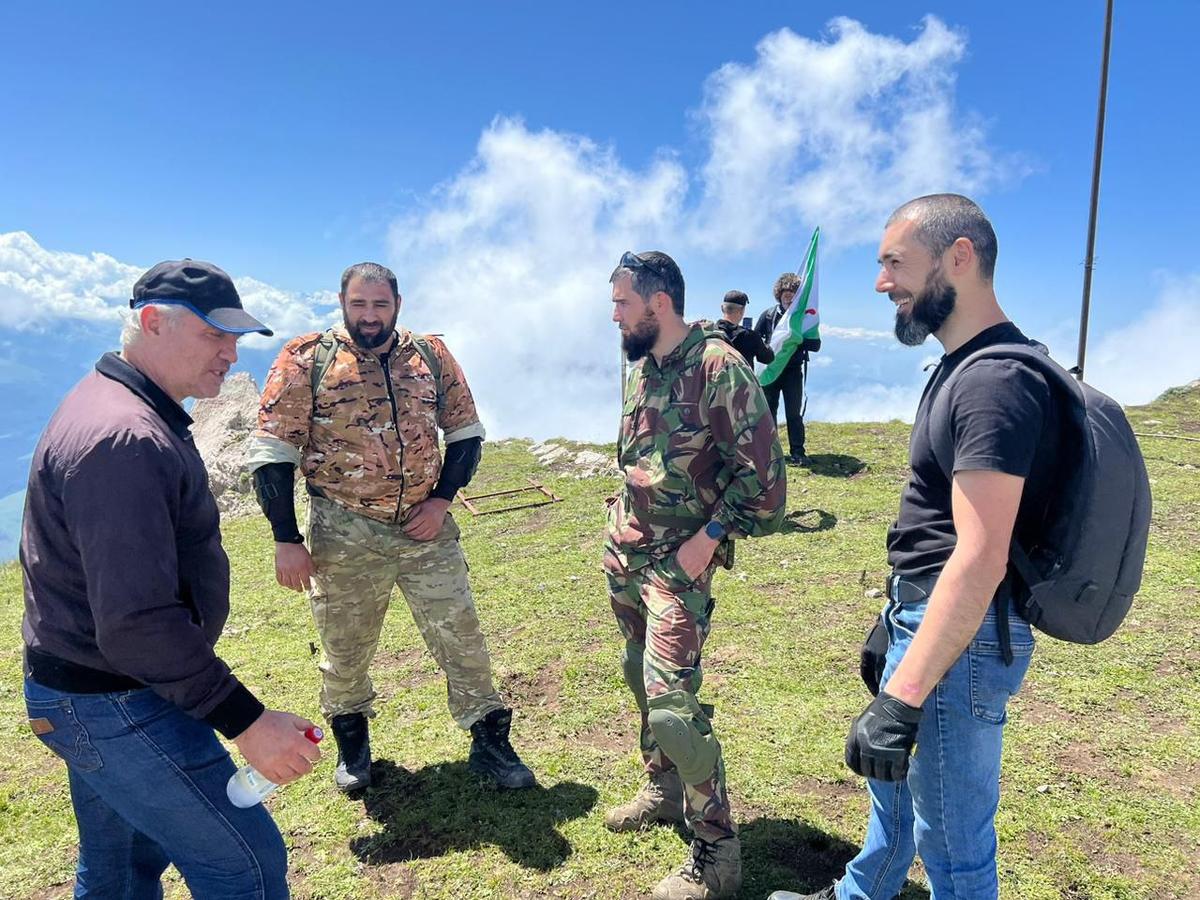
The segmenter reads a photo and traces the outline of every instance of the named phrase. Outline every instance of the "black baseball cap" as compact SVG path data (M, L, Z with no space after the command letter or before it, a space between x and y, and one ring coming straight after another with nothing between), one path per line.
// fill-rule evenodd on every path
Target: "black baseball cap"
M723 302L742 306L748 305L748 297L744 292L736 290L731 290L724 295Z
M148 303L158 303L184 306L212 326L222 331L240 334L257 332L270 337L274 332L245 311L238 293L229 275L212 263L184 258L177 261L171 260L160 262L140 277L133 288L130 306L134 310Z

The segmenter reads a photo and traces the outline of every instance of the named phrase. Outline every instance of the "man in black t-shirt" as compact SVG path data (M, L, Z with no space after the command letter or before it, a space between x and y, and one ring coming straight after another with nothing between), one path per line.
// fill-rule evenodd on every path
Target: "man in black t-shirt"
M1006 573L1010 536L1034 526L1053 482L1061 415L1042 375L1010 359L979 361L961 372L948 399L954 452L949 476L933 452L928 415L947 378L973 351L997 343L1028 342L997 304L992 282L997 246L993 229L980 208L963 196L944 194L918 198L898 208L888 221L879 252L880 272L875 287L896 305L895 333L902 344L919 345L932 333L946 350L920 401L910 441L911 476L901 496L899 515L888 534L888 559L893 571L883 617L889 643L880 694L854 722L846 743L846 764L867 778L873 806L865 844L838 882L810 898L890 898L899 893L915 854L920 853L935 896L997 898L995 815L998 803L1002 729L1007 699L1020 688L1034 646L1029 624L1008 608ZM1006 626L1013 659L1006 665L999 631ZM795 900L799 895L780 891L771 900Z
M752 368L756 361L766 365L774 360L776 354L763 340L758 333L745 327L741 323L749 299L743 291L731 290L725 294L721 305L722 317L715 324L728 341L745 359Z

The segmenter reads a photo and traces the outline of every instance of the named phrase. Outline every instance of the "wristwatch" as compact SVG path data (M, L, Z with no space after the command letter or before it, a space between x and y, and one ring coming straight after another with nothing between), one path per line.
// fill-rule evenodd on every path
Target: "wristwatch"
M726 536L726 528L719 521L712 520L705 525L704 532L706 536L713 540L720 540Z

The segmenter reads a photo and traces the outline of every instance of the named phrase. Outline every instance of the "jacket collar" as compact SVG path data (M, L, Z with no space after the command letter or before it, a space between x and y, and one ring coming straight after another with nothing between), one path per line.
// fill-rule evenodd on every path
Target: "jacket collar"
M349 334L344 324L335 326L331 329L333 336L351 352L361 359L372 359L379 360L380 356L373 350L367 350L356 344ZM390 350L389 355L411 343L411 332L398 324L394 332L396 338Z
M665 357L659 366L652 353L647 353L645 360L648 364L664 372L677 367L690 355L694 348L702 344L707 338L709 333L716 333L715 329L707 328L699 322L690 325L687 333L682 341Z
M157 413L178 437L187 440L191 439L190 427L193 421L187 412L156 383L122 357L117 352L107 352L97 361L95 368L98 373L121 384L141 399Z

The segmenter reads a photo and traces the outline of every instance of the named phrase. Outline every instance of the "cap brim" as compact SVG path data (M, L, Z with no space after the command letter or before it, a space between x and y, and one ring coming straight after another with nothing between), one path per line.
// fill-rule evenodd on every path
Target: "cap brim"
M199 314L207 323L220 330L231 333L244 334L257 332L266 336L273 336L273 331L242 309L227 307L219 307L206 314Z

